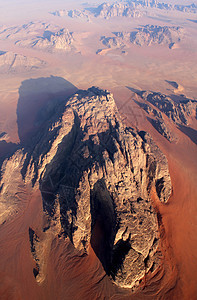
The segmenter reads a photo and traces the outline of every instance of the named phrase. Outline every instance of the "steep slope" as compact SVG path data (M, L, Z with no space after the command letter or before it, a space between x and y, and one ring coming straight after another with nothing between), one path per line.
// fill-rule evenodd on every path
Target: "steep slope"
M166 158L155 144L149 135L144 132L138 132L123 125L112 95L107 91L93 87L85 91L80 91L57 109L56 113L46 125L46 129L31 140L31 144L20 150L12 157L3 163L1 185L1 205L5 203L6 197L10 199L8 212L6 216L2 215L1 223L5 221L16 210L17 204L14 200L15 189L11 198L8 193L13 182L12 177L18 178L22 175L24 185L39 189L42 195L44 218L42 232L36 232L36 228L29 228L30 247L36 265L32 271L38 283L42 284L45 280L47 275L47 263L53 239L65 238L73 244L79 256L88 255L90 244L101 262L106 273L119 287L134 288L148 271L153 271L160 263L158 224L157 215L152 206L150 198L150 191L155 189L157 198L166 203L171 194L171 182ZM11 167L15 164L15 168Z

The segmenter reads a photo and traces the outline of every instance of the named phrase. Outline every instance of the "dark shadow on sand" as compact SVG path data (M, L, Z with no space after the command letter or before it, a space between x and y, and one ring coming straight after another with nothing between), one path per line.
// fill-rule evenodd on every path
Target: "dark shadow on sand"
M130 87L126 86L126 88L130 90L140 96L141 96L143 91Z
M53 115L58 107L62 103L66 103L68 97L75 93L78 89L71 83L63 78L59 77L51 76L51 77L32 79L27 80L23 81L19 89L19 96L17 108L17 115L18 133L20 140L21 145L23 146L31 143L31 138L39 131L41 131L46 121L50 119Z
M178 83L174 81L165 80L165 82L166 82L172 86L173 88L177 89L178 87Z
M192 142L195 142L193 143L197 144L197 130L195 130L192 128L187 126L181 125L180 126L179 124L178 129L190 138Z

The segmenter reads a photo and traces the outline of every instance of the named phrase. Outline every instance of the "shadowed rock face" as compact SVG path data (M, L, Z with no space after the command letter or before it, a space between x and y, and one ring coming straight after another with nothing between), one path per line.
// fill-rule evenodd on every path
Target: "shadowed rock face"
M38 185L42 194L45 223L41 239L30 228L30 241L36 263L35 278L40 282L44 281L46 268L42 258L42 248L50 247L51 236L62 235L69 238L79 253L86 253L90 243L108 275L121 287L134 287L149 269L153 270L161 262L157 250L159 241L157 216L150 202L150 190L154 188L160 201L167 202L171 192L171 182L168 169L167 160L148 134L144 132L138 132L123 125L112 95L107 91L93 87L85 91L80 91L69 99L64 105L60 105L44 131L39 133L32 146L25 155L19 151L19 155L23 156L24 162L22 172L25 183L31 182L34 186ZM4 168L6 173L6 164Z

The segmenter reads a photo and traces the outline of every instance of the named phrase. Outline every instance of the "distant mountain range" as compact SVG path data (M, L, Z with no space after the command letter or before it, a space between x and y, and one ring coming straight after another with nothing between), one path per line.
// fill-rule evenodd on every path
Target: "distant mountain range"
M194 3L189 5L179 4L175 4L160 2L157 0L129 0L127 1L123 1L115 2L111 4L105 2L97 6L89 6L82 10L64 10L64 9L51 12L53 15L61 17L64 16L68 16L72 18L80 18L84 19L89 22L92 17L96 17L107 19L114 17L140 17L147 13L147 8L155 8L160 10L175 11L183 12L188 13L192 13L197 14L197 5Z

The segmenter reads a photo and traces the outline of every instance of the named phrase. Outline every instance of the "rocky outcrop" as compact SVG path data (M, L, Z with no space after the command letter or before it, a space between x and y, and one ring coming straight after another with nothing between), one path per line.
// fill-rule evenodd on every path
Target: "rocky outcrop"
M180 4L174 5L174 9L178 11L189 13L197 13L197 4L193 3L191 4L186 5Z
M26 47L26 46L29 47L42 49L53 50L71 50L71 45L74 40L71 33L66 29L63 28L56 32L46 31L43 34L43 36L37 38L37 37L30 40L26 39L27 40L17 41L16 44L18 45Z
M16 45L19 45L25 47L37 48L43 50L51 51L58 50L62 50L66 51L74 49L73 43L74 41L73 34L65 28L61 28L58 26L52 25L48 23L36 22L30 22L30 23L19 26L5 28L0 31L0 40L12 39Z
M172 120L174 123L182 125L189 125L191 116L197 118L197 101L189 99L183 100L182 100L178 102L173 101L171 97L160 93L146 91L144 91L140 93L140 94L144 100L148 101L149 102L159 109L168 116L168 118Z
M147 117L147 118L158 132L163 136L170 142L176 142L178 138L176 136L169 128L169 127L165 122L163 118L162 114L159 110L155 109L150 105L146 103L142 102L135 101L138 105L144 109L150 117Z
M58 17L68 16L72 18L80 18L89 21L91 17L109 19L116 17L129 17L136 18L141 17L146 14L151 15L151 11L148 9L152 8L160 10L173 11L177 11L187 13L197 13L197 5L193 3L188 5L180 4L174 4L176 5L170 3L160 2L156 0L129 0L125 1L122 1L111 3L104 2L97 6L88 6L82 10L75 9L71 10L67 10L63 9L52 12L50 13Z
M150 196L150 190L156 191L157 198L166 203L171 194L171 183L167 161L165 157L147 133L134 130L123 125L112 95L107 91L93 87L85 91L79 91L65 103L57 108L56 113L46 125L46 129L38 134L24 150L21 172L24 182L32 184L35 189L38 185L42 195L45 220L42 234L35 233L31 228L29 232L32 253L36 263L34 274L38 282L42 283L45 277L46 267L46 256L42 253L49 253L48 249L54 236L63 236L71 241L80 254L88 254L88 247L90 243L108 275L118 286L131 288L137 285L139 281L149 270L153 271L160 262L160 255L158 251L159 239L157 215L152 206ZM7 166L5 161L4 170L5 175ZM12 163L11 157L8 165Z
M162 2L160 2L156 0L130 0L126 1L116 2L110 5L111 4L105 3L101 4L96 10L97 15L107 17L115 16L119 15L132 16L136 9L140 11L140 13L142 13L144 9L155 8L161 10L173 11L174 10L187 13L197 13L197 6L195 3L187 5L181 4L174 4Z
M163 118L157 118L155 119L150 119L150 121L157 131L163 136L170 142L174 142L177 141L177 137L176 136L169 128L164 121Z
M63 10L57 10L53 12L51 12L52 15L60 17L64 17L66 16L76 19L81 19L85 21L90 22L91 18L90 14L85 10L81 10L77 9L69 10L61 9Z
M144 13L142 11L136 10L134 5L131 4L133 3L115 3L111 4L107 3L102 3L102 4L98 6L99 7L95 9L94 12L95 17L101 17L99 18L109 19L113 17L130 17L134 18L143 16Z
M133 32L130 37L131 44L132 43L141 46L146 45L148 46L154 44L162 44L162 45L166 44L171 48L176 43L180 42L183 36L184 31L181 27L169 26L165 26L149 25L145 25L145 26L138 28L137 28L136 32Z
M51 13L56 16L68 16L72 18L77 18L86 19L88 22L92 17L98 18L109 19L115 17L123 17L136 18L140 17L144 15L144 12L141 11L136 9L134 5L127 3L116 3L118 2L110 4L108 3L103 3L101 4L97 7L88 7L83 10L75 10L77 9L65 11L67 10L59 10Z
M26 71L30 71L42 68L42 67L46 66L46 63L44 61L34 57L29 57L11 52L9 51L0 51L0 73L9 72L16 72L20 71L21 72Z
M183 29L180 27L170 26L172 27L166 26L146 25L138 28L134 31L130 32L114 32L112 37L104 37L106 36L101 37L101 42L109 48L119 48L127 45L132 44L140 46L163 45L168 45L171 50L175 44L180 42L183 37L184 33Z

